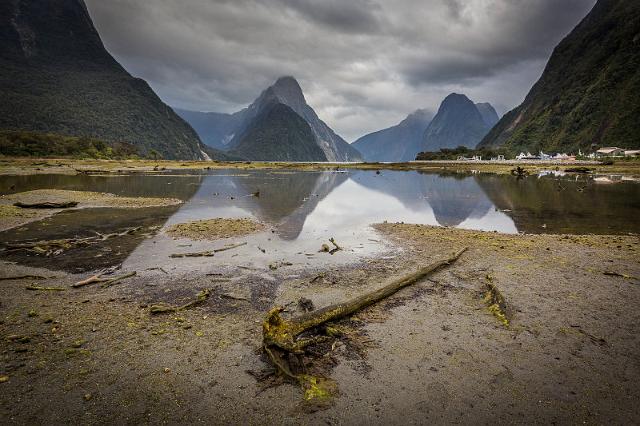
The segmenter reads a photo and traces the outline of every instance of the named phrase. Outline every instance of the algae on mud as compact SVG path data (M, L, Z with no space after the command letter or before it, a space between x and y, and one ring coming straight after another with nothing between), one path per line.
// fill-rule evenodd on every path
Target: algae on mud
M213 218L183 223L179 223L171 226L166 230L167 234L175 238L186 238L194 240L212 240L242 236L258 232L266 229L263 224L248 218L231 219L227 218Z

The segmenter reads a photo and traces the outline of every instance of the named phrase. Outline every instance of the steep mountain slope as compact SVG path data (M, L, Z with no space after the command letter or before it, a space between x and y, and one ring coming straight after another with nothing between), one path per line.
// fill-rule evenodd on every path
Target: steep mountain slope
M499 121L499 117L496 111L490 103L475 103L476 107L480 113L485 124L490 128L491 128Z
M263 161L327 161L324 153L316 143L314 135L309 124L289 107L281 103L272 103L263 105L262 111L251 123L238 140L229 154L243 157L249 159Z
M249 122L254 117L258 115L264 106L274 101L282 103L288 106L305 120L311 128L314 134L316 142L325 154L328 161L359 161L362 159L360 153L339 136L327 125L319 118L315 112L307 103L301 88L296 80L290 76L286 76L280 78L270 87L263 91L256 101L249 106L245 112L245 122ZM239 138L240 132L236 132L236 138Z
M452 93L443 100L436 115L431 122L424 133L422 151L438 151L443 148L455 148L459 145L474 149L491 128L484 120L482 114L474 103L464 95Z
M579 148L590 148L592 144L630 148L640 147L640 50L640 0L599 0L587 17L556 47L540 79L533 87L521 105L504 116L482 142L481 146L504 146L513 150L546 151L575 151Z
M71 136L86 136L114 142L120 141L132 143L144 154L154 149L167 158L196 159L204 158L198 136L192 128L157 97L145 81L131 76L106 50L93 24L83 0L9 0L0 2L0 108L0 129L48 132Z
M426 110L417 110L408 116L397 125L375 132L363 136L357 140L352 144L362 155L366 161L382 161L397 162L413 160L422 147L422 142L424 133L430 122L433 117L432 113Z
M210 145L222 149L234 149L252 123L262 112L265 108L270 107L274 103L281 103L288 106L308 123L312 130L316 143L322 150L328 161L358 161L362 160L360 153L337 134L319 118L313 109L307 104L303 93L297 81L292 77L281 77L271 86L262 92L256 100L246 108L233 114L206 113L206 116L200 115L205 113L195 113L187 111L180 111L183 117L193 125L199 133L201 138Z

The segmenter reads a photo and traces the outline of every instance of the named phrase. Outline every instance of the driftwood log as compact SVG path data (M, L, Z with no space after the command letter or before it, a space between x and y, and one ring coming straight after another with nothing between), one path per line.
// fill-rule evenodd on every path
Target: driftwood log
M333 305L289 319L282 318L283 307L275 307L269 311L263 323L263 348L276 368L282 374L298 381L302 384L309 379L307 375L294 373L288 364L288 354L302 354L308 345L322 341L329 338L325 336L307 337L300 337L302 333L306 332L330 321L341 319L382 300L394 294L401 289L415 283L421 279L454 262L467 250L465 248L444 259L419 269L413 273L396 280L377 290L354 298L350 300Z
M33 209L53 209L72 208L77 206L79 202L73 201L67 202L49 202L29 203L17 202L13 205L20 208Z

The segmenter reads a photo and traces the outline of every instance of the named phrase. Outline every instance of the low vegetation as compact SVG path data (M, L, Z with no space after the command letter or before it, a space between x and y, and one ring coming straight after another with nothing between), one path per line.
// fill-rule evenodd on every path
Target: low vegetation
M25 131L0 131L0 155L6 156L25 157L55 158L66 157L81 159L117 159L138 158L138 150L131 144L124 142L107 142L97 139L85 137L73 137L50 133L44 133Z

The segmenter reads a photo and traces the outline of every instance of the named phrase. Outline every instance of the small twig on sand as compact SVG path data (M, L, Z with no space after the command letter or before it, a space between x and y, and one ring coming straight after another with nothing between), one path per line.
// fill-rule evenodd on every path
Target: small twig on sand
M103 273L98 274L90 277L84 280L82 280L72 285L73 288L77 288L91 284L96 283L102 283L102 287L108 287L122 280L136 275L138 272L134 271L120 276L115 277L107 278L102 277Z
M221 248L205 251L199 252L179 253L171 254L170 257L173 258L196 257L212 257L216 253L233 249L243 246L247 244L246 242L241 242L243 243L238 243L225 246Z
M626 279L632 279L637 280L637 278L633 276L616 272L610 271L606 271L602 273L605 275L610 276L620 277Z
M168 272L161 267L153 267L145 269L150 271L153 270L158 270L164 273L164 274L168 274Z
M237 248L242 246L247 245L247 242L241 242L243 243L239 243L228 245L222 248L216 249L213 250L214 253L220 252L228 250Z
M33 285L28 285L25 287L27 290L38 291L64 291L67 289L60 287L45 287Z
M214 256L214 251L203 251L201 252L197 252L179 253L175 253L170 255L171 258L175 258L194 257L210 257Z

